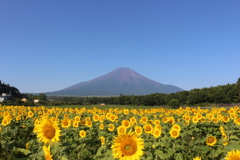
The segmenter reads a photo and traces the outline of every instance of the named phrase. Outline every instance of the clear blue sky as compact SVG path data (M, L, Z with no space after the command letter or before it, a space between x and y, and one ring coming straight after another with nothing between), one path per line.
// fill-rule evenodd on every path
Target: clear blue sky
M69 1L65 0L50 1L46 0L0 0L0 80L5 83L18 88L22 93L27 92L37 93L60 90L80 82L87 81L105 74L119 67L127 67L152 80L165 84L171 84L186 90L235 83L240 76L240 0L234 0L229 1L223 0L149 0L73 0Z

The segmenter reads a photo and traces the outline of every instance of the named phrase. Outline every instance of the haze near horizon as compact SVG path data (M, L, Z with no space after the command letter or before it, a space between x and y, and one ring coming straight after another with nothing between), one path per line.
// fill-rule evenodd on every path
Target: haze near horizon
M13 1L0 1L0 31L1 81L19 89L21 93L36 93L56 91L77 83L91 80L120 67L127 67L152 80L165 84L175 85L185 90L235 83L239 77L240 41L240 14L239 9L240 1L236 0L228 1L221 0L217 1L189 1L159 1L155 0L151 1L133 0L113 1L109 0L103 1L49 1L45 0L39 1Z

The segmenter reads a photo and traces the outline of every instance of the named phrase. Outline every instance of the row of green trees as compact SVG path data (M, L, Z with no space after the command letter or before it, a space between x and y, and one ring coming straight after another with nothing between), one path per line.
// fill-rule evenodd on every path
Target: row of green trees
M107 104L126 105L143 105L147 106L162 105L168 105L172 106L181 105L195 106L196 105L203 106L207 106L211 104L225 104L240 103L240 77L237 82L233 84L221 85L214 87L205 88L199 89L195 89L188 91L184 91L175 93L167 94L161 93L157 93L146 95L139 96L139 95L121 95L117 97L56 97L52 96L48 98L48 102L45 102L44 105L82 105L82 104L86 105L90 105L103 103Z
M225 104L240 103L240 77L237 82L233 84L221 85L214 87L205 88L199 89L194 89L189 91L185 91L168 94L161 93L157 93L146 95L122 95L114 97L66 97L50 96L48 97L44 94L35 95L27 94L20 94L22 95L17 97L25 97L30 101L23 103L18 99L14 102L4 102L5 104L12 103L16 103L27 105L48 105L52 106L67 105L91 105L103 103L107 104L122 105L142 105L146 106L163 105L177 106L180 105L197 106L195 105L203 106L207 106L211 104ZM21 93L14 87L9 87L9 85L3 85L0 80L1 86L5 86L0 88L0 94L2 90L6 92L10 90L6 90L6 86L8 86L8 88L12 88L11 92L15 94L16 93ZM37 103L33 103L34 99L38 99L40 101Z

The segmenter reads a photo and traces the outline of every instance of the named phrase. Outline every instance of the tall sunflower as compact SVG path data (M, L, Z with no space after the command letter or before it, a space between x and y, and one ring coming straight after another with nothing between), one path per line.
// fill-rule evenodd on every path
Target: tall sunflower
M123 134L117 136L119 137L114 137L113 143L112 146L111 146L114 158L118 158L121 160L133 160L140 159L140 158L143 154L144 143L143 139L139 138L138 137L134 132L130 132Z
M231 152L230 150L225 158L224 156L225 160L239 160L240 158L240 150L231 150Z
M58 124L57 121L50 121L52 120L46 117L43 117L39 122L39 124L35 126L36 129L35 130L37 134L37 137L39 137L39 141L44 142L45 144L49 142L50 141L55 142L60 141L60 133L61 131L59 127L58 128Z

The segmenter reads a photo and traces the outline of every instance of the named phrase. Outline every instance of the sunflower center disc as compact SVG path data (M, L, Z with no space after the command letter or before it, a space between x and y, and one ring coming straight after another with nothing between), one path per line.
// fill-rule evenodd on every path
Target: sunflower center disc
M48 126L44 126L43 132L44 136L48 139L52 139L55 135L55 130L53 126L47 125Z
M214 140L211 136L208 140L209 143L213 143L214 141Z
M137 150L137 145L135 141L133 140L128 140L123 142L122 151L125 156L130 156L135 154Z

